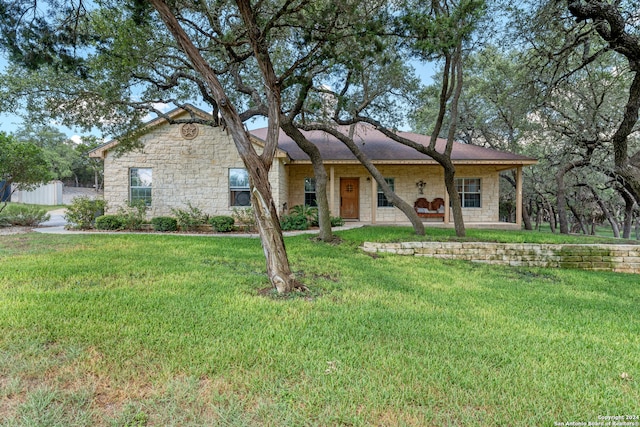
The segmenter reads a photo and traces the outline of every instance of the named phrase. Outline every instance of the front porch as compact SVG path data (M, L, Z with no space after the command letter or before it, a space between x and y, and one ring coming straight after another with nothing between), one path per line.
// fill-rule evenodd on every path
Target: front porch
M521 228L522 208L522 165L474 165L459 165L457 175L466 191L462 211L467 226L481 228L516 229ZM364 224L408 224L407 218L398 208L387 202L379 189L376 181L362 165L340 164L327 164L328 185L327 192L331 216L339 216L348 221L362 222ZM380 164L378 168L397 195L416 208L422 210L421 215L426 226L443 227L453 227L453 216L444 182L443 169L438 165L410 165ZM306 204L314 198L315 185L312 168L309 164L288 164L287 169L288 193L282 196L289 206ZM500 187L500 173L514 168L516 187L514 200L516 209L514 224L500 221L499 207ZM464 181L474 183L467 186ZM424 205L420 205L421 198Z

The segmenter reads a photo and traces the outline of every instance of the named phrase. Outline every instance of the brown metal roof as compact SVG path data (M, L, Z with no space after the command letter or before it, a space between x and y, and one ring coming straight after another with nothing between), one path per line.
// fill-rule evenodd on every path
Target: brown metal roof
M383 162L391 162L395 161L406 162L416 161L421 163L434 160L430 157L425 155L414 149L393 141L369 124L359 124L355 130L353 140L372 161ZM454 142L452 153L453 162L465 163L469 162L492 163L529 164L536 163L535 159L524 156L499 151L478 146ZM324 161L356 161L355 157L347 147L337 139L322 131L302 131L309 141L313 143L318 147ZM298 147L296 143L281 130L279 136L279 148L287 152L292 161L308 161L309 157ZM398 135L427 146L430 140L428 136L407 132L397 132ZM262 141L266 138L267 127L249 131L254 136ZM436 147L439 152L443 152L446 144L446 140L438 138ZM337 129L345 134L349 134L349 127L345 126Z

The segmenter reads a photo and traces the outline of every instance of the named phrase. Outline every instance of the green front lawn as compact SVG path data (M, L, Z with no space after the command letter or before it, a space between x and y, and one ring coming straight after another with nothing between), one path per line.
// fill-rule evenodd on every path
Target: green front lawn
M268 286L259 239L149 235L92 235L52 236L36 234L0 236L0 426L146 425L315 426L348 425L399 425L524 426L596 421L603 415L639 415L640 387L640 279L633 275L553 269L523 269L389 255L372 257L356 249L363 240L406 240L407 228L369 228L341 232L342 245L317 244L304 235L286 239L292 266L311 292L285 299L260 291ZM475 232L493 240L494 231Z

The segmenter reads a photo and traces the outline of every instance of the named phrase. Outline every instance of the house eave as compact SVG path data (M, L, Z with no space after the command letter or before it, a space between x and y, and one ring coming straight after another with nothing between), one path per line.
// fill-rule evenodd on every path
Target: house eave
M537 164L539 161L532 159L519 159L517 160L454 160L453 163L456 166L491 166L495 167L500 171L512 169L518 167L528 166ZM441 166L434 160L372 160L373 165L413 165L436 166ZM355 160L323 160L324 165L361 165L360 161ZM312 163L309 159L302 160L290 160L288 164L295 165L311 165Z

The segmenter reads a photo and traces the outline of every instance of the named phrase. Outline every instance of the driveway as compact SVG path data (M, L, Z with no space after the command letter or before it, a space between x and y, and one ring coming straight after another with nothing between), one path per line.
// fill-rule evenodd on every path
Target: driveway
M51 218L47 221L43 222L39 224L39 227L63 227L68 224L64 216L67 210L63 208L48 212Z

